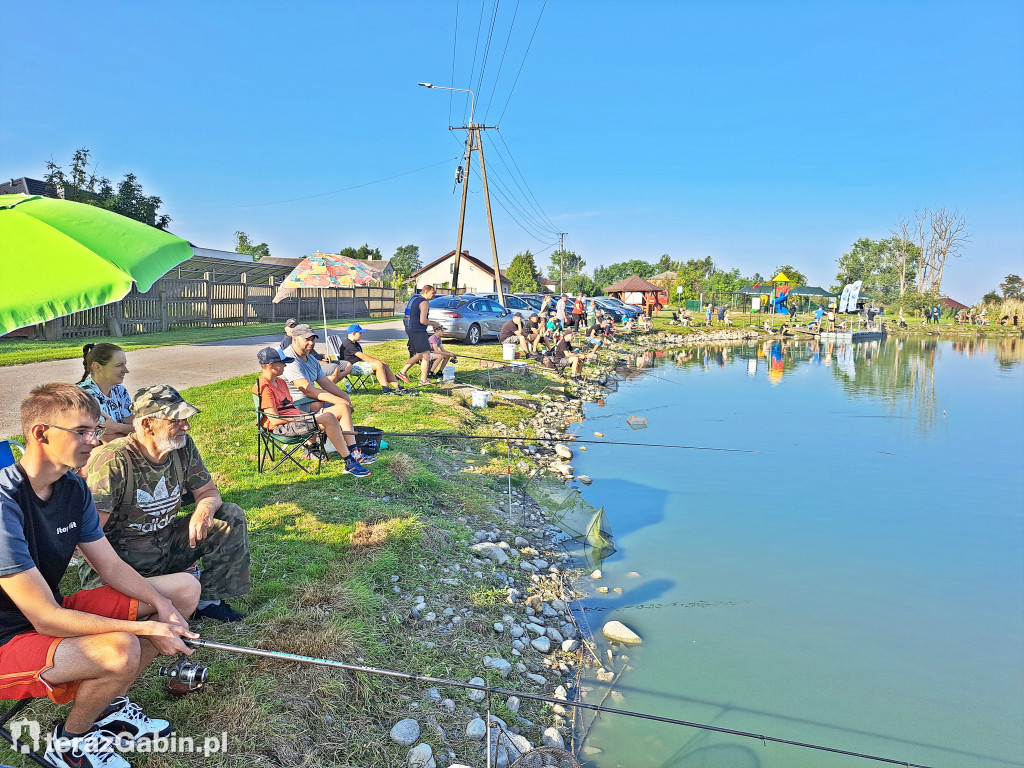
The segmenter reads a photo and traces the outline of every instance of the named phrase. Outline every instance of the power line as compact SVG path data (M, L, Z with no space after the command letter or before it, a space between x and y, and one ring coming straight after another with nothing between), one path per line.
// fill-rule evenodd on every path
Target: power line
M474 48L474 54L469 77L469 82L472 83L473 75L475 71L476 67L477 54L479 49L480 35L486 2L486 0L481 0L481 7L480 16L478 22L478 28L476 40ZM463 123L467 123L465 107L464 109Z
M511 99L529 53L546 6L547 0L545 0L540 12L538 19L532 34L521 64L514 81L507 100L501 114L496 122L499 125Z
M455 80L455 69L457 53L458 31L460 4L461 0L457 0L456 8L455 25L452 59L451 76L450 86L454 88ZM454 91L449 91L449 116L448 121L451 125L452 106L453 106Z
M498 200L499 204L522 229L539 241L547 244L548 240L543 235L548 234L555 234L549 232L537 223L515 203L514 198L499 178L491 171L491 180L497 183L495 194L502 198L525 219L525 223L518 218L504 205ZM480 177L479 171L474 167L473 171ZM536 231L530 231L527 226L531 227Z
M491 93L486 102L487 106L483 121L486 125L486 119L498 84L509 45L517 16L520 0L517 1L513 14L498 70L494 82Z
M497 134L509 157L522 179L530 197L533 201L535 210L539 213L551 228L553 230L557 230L557 227L551 220L543 210L532 191L524 175L515 160L510 149L504 139L500 129ZM499 158L501 153L499 152Z
M485 46L480 72L477 84L476 92L482 96L482 86L485 74L491 44L496 23L499 4L501 0L495 0L491 17L487 39Z
M375 180L326 192L281 200L259 203L222 206L177 206L184 209L207 209L211 210L261 207L295 202L327 196L357 189L391 180L423 171L459 159L461 155L412 170Z

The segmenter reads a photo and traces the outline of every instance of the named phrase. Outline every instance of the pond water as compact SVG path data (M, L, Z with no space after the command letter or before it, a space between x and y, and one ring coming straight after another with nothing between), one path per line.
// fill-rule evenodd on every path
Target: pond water
M605 406L589 405L580 437L603 431L608 439L759 450L759 454L591 445L572 461L577 471L595 479L583 496L607 510L617 551L601 563L605 578L587 585L622 589L587 599L587 616L596 634L607 620L619 619L642 635L644 644L624 650L627 665L605 705L943 768L1000 768L1024 765L1024 371L1021 340L959 343L912 339L838 346L804 342L699 349L646 359L650 366L608 396ZM882 763L678 726L603 714L585 742L603 751L588 757L596 768L694 766L714 768L841 768ZM586 701L599 704L609 686L589 678ZM633 431L625 420L631 415L647 416L647 428Z

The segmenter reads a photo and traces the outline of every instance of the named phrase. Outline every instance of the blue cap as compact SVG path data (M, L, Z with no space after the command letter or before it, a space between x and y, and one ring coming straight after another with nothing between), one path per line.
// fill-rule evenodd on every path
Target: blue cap
M256 356L260 365L265 365L278 362L289 363L294 362L294 358L287 356L282 349L268 346L260 350Z
M364 332L364 330L359 324L353 324L348 327L346 332L349 334Z

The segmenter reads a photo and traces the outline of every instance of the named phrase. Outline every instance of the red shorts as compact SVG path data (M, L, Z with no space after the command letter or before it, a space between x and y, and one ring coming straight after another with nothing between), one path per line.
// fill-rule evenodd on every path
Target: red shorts
M42 635L33 630L16 636L0 647L0 699L19 699L48 697L58 705L73 701L80 681L50 685L40 676L52 667L56 649L63 639ZM137 619L139 600L128 597L107 585L89 590L84 590L63 598L62 607L109 618L133 621Z

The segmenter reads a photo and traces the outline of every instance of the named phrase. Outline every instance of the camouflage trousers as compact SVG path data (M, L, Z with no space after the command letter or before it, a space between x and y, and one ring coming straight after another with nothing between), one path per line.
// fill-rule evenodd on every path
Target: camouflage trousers
M192 514L177 517L164 528L157 532L116 544L114 548L118 555L144 577L163 575L185 571L199 560L200 566L201 600L217 600L248 594L250 587L250 559L247 524L244 510L236 504L224 503L217 512L206 538L198 542L194 548L189 546L189 522ZM99 576L86 562L78 569L83 590L103 585Z

